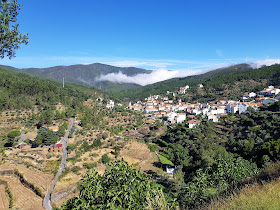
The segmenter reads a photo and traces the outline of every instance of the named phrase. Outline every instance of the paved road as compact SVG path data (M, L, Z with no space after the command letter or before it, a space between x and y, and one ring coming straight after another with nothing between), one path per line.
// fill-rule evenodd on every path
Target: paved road
M50 203L51 197L52 192L55 187L56 184L63 170L66 166L67 152L67 146L69 133L73 125L74 121L74 120L72 117L70 120L71 122L65 135L63 141L62 139L63 149L63 154L61 164L59 169L54 180L51 188L46 195L43 201L43 207L44 207L48 210L52 210L52 207Z

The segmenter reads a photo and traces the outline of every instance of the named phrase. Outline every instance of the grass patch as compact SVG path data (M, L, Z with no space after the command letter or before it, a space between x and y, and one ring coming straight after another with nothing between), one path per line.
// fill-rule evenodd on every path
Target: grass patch
M173 166L175 165L169 160L165 157L163 155L159 154L160 156L160 160L162 164L167 164Z
M246 188L242 189L240 193L236 193L231 196L230 198L225 201L220 201L212 202L209 209L265 209L279 209L280 203L280 179L276 180L262 185L263 184L255 184Z
M50 171L56 171L58 170L60 165L60 161L56 160L47 160L46 163L45 170Z

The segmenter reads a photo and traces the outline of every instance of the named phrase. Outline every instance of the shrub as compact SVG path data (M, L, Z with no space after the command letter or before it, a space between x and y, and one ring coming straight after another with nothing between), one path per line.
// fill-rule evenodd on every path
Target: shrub
M147 144L147 145L151 152L155 152L158 148L158 145L154 144Z
M108 155L106 154L102 155L102 156L100 160L101 163L106 164L110 162L110 159Z
M85 163L83 164L84 168L91 169L97 166L97 162L92 162L90 163Z
M71 168L71 171L76 174L82 169L78 166L75 166Z
M100 155L96 153L92 153L88 156L94 157L98 157Z

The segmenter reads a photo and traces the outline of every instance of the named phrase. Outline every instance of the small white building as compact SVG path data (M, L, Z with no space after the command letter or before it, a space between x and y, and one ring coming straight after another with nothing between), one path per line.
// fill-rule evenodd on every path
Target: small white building
M236 113L237 112L239 107L238 108L238 104L234 103L229 103L226 107L227 113Z
M114 106L114 101L112 100L110 100L108 104L107 103L106 108L113 108Z
M177 166L166 165L166 172L169 174L174 174L176 172L177 168Z
M257 94L253 92L251 92L250 94L249 92L249 97L252 98L257 96Z
M247 111L248 105L244 103L240 103L242 104L239 104L239 114L243 113Z
M214 122L218 122L218 117L216 115L210 114L206 117L208 117L208 120L212 120Z
M186 119L186 114L184 113L178 113L176 117L175 116L176 122L177 123L181 123L185 121Z
M200 125L200 121L198 120L190 120L186 123L188 123L188 127L191 128L193 128Z
M172 123L173 123L177 122L175 120L176 115L177 117L177 113L175 112L171 112L167 114L168 118L168 121Z

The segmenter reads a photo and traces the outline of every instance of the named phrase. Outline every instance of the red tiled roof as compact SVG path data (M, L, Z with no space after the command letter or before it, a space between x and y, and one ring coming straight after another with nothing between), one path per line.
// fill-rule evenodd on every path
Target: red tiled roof
M200 123L200 121L198 120L190 120L186 122L188 123L191 124L189 123L196 124Z

